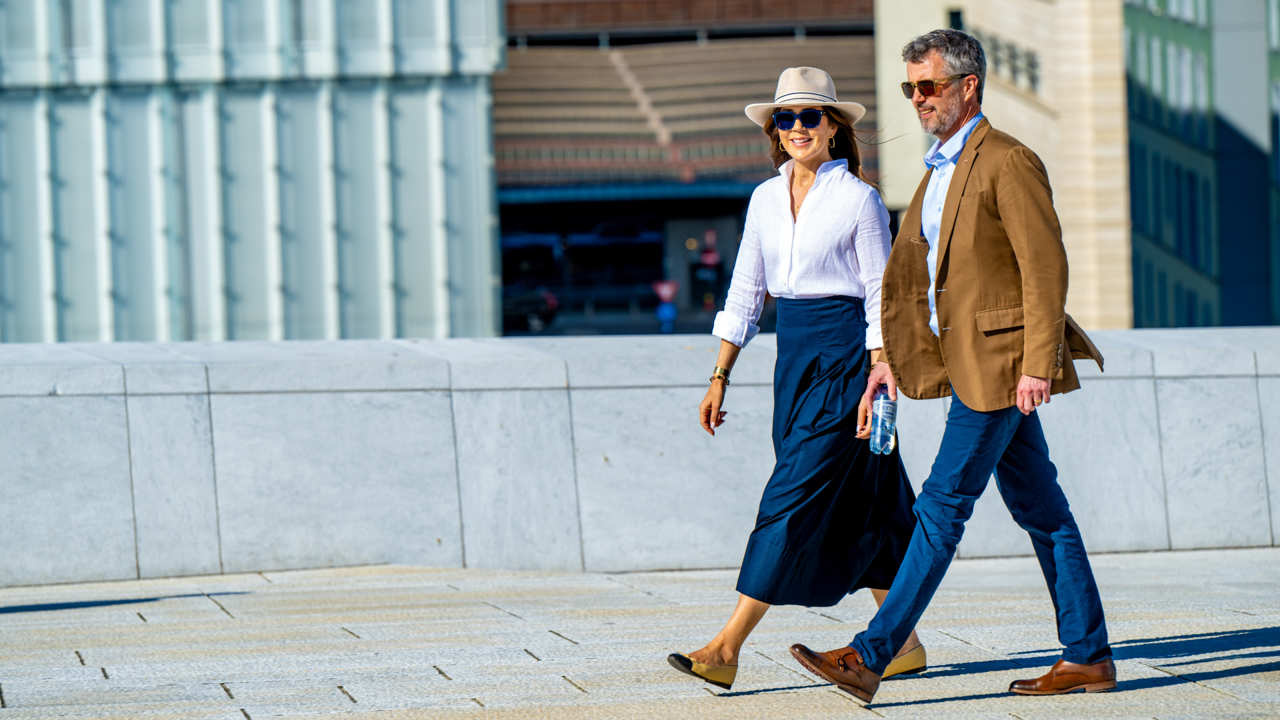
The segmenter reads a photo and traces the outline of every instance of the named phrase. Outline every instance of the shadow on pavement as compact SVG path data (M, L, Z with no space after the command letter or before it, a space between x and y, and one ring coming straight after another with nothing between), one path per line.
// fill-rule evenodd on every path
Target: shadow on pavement
M237 591L233 592L195 593L139 598L53 603L6 606L0 608L0 615L8 614L42 612L136 604L156 602L161 600L174 599L240 595L251 594L246 591Z
M1169 673L1169 675L1128 680L1121 676L1115 692L1159 688L1185 683L1198 683L1232 677L1280 671L1280 626L1240 630L1124 640L1112 644L1114 659L1155 661L1172 658L1195 658L1174 662L1148 662L1149 666ZM1014 653L1016 658L958 663L927 671L922 677L939 677L1026 668L1046 669L1060 657L1057 651L1041 649ZM1007 691L889 703L874 703L875 707L889 707L999 698L1008 696ZM1270 662L1204 671L1176 672L1164 669L1204 663L1248 659L1275 659ZM1255 652L1245 652L1256 648L1264 648Z
M817 683L813 684L763 688L747 691L725 692L714 693L719 697L734 697L751 696L774 692L783 692L824 687L825 683Z

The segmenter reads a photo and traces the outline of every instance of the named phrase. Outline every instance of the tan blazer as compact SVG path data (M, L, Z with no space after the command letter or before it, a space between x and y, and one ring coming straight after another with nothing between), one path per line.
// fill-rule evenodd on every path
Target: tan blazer
M950 395L952 386L964 405L979 411L993 411L1016 405L1016 385L1023 375L1050 379L1053 394L1075 390L1080 386L1071 358L1093 358L1101 368L1104 359L1086 335L1064 311L1069 269L1045 167L1034 153L1011 136L992 128L984 117L970 135L955 168L944 205L937 257L937 293L938 337L929 329L927 246L921 223L923 198L932 171L926 174L901 222L884 274L882 290L882 326L885 353L900 388L911 398L935 398Z

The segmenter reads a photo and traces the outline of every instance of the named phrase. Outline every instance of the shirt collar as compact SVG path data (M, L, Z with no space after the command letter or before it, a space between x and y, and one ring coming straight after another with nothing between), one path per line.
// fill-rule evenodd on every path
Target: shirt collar
M930 167L937 168L944 164L956 162L968 139L979 122L985 117L980 111L975 117L971 119L954 135L945 142L935 141L924 157L925 164Z
M848 161L842 158L825 162L819 168L816 174L818 179L837 169L847 169ZM792 176L795 161L792 157L777 168L778 172L789 182Z

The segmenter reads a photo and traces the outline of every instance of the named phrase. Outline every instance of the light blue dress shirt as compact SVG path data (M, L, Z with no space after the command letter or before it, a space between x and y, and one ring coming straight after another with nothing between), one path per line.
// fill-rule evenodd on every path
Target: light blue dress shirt
M936 141L924 157L925 164L933 169L924 197L922 211L922 231L928 243L927 263L930 280L928 295L930 315L929 327L936 336L939 332L936 304L936 293L937 255L940 242L940 225L949 187L958 160L969 137L976 126L984 116L980 113L966 123L959 131L944 143Z

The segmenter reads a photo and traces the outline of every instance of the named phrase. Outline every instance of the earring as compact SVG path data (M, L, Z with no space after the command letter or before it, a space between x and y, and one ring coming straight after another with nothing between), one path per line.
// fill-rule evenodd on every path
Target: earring
M836 145L835 135L834 137L834 135L829 138L829 149L835 149Z
M778 146L781 151L786 152L786 149L785 145L783 141L779 140Z

